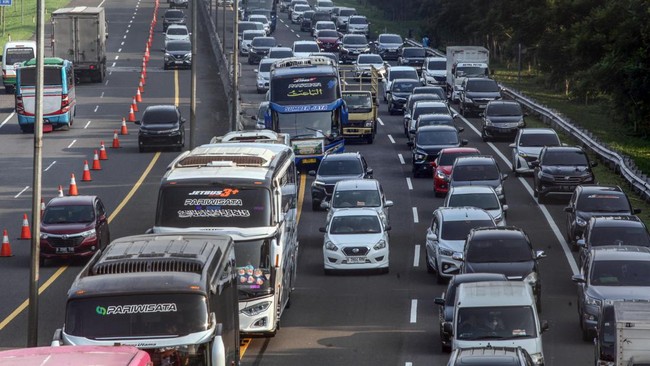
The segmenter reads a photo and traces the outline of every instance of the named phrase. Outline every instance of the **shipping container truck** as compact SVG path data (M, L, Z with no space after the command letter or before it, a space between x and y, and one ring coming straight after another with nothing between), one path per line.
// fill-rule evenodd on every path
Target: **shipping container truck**
M489 77L490 73L489 68L489 52L486 48L478 46L448 46L446 50L447 74L446 78L447 88L447 92L449 99L453 102L459 101L459 93L463 80L468 77Z

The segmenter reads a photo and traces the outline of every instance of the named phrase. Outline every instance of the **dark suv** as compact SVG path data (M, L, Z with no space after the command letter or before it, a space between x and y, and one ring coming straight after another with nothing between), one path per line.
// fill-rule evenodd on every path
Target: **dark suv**
M485 185L493 188L502 204L506 204L506 200L505 191L502 183L509 175L501 173L500 169L496 161L492 156L486 155L464 156L457 157L452 167L452 172L449 178L449 187L480 185Z
M248 54L248 65L257 64L263 58L268 55L270 49L277 46L277 40L273 37L256 37L252 40Z
M186 25L186 16L182 10L173 9L169 9L164 12L163 18L163 32L166 32L168 26L173 24Z
M534 168L534 182L533 193L539 203L544 203L548 193L572 193L577 185L584 184L591 184L595 183L595 177L591 168L596 166L598 162L591 162L585 152L579 147L551 146L547 146L541 149L539 160L530 163Z
M359 54L366 53L370 53L370 47L367 39L365 35L357 34L345 34L342 39L339 48L339 58L342 63L346 63L351 62L356 60Z
M484 112L479 115L482 117L482 131L481 136L484 142L492 138L505 137L512 138L517 134L519 129L525 127L525 122L524 118L526 114L522 110L521 105L515 101L496 100L488 102Z
M185 135L184 124L186 120L182 117L179 109L174 105L153 105L146 108L142 116L141 120L134 122L140 126L138 134L138 142L139 152L144 152L147 148L154 147L170 147L179 151L184 147Z
M312 211L320 210L322 202L330 200L335 184L340 181L348 179L367 178L372 178L373 170L369 168L365 159L359 152L351 153L329 154L324 156L318 168L318 171L309 171L308 174L316 177L311 186L312 206Z
M520 347L499 347L487 346L485 347L478 347L458 349L453 352L447 365L448 366L478 365L483 366L534 366L535 364L526 350Z
M535 251L527 234L520 228L509 226L481 228L472 229L466 240L463 255L458 259L463 261L460 273L477 273L482 272L503 274L510 280L518 280L523 281L531 285L536 298L536 307L541 313L541 283L539 272L538 261L546 256L544 251Z
M467 78L462 81L459 97L460 104L459 107L461 115L468 117L472 113L479 113L485 109L488 103L493 100L497 100L501 99L501 89L495 80L484 78Z
M566 223L567 241L572 244L572 249L577 250L577 240L583 236L584 230L590 218L597 216L620 215L627 215L640 213L641 209L633 209L628 198L619 186L589 185L579 185L575 189L569 202L568 206L563 209L566 213Z
M104 249L110 242L110 236L107 212L104 205L99 197L86 195L57 197L50 200L44 210L40 224L40 263L44 266L46 259L84 257L93 256L97 250Z
M423 66L426 56L426 52L424 48L420 47L402 47L398 59L398 65L407 66L411 66L419 68Z
M468 141L460 138L458 130L455 127L442 125L431 125L419 128L416 132L413 141L409 141L408 144L412 149L412 171L413 177L418 177L423 173L431 174L433 170L431 164L437 157L440 151L445 148L457 147L466 145Z
M383 33L378 36L377 41L374 42L375 48L375 52L377 53L385 60L393 59L396 60L399 58L400 50L404 43L403 39L400 35L396 34Z
M578 240L577 244L579 248L579 268L583 264L588 252L594 248L609 245L626 245L650 247L650 235L644 223L635 215L614 215L612 216L600 216L592 217L588 222L583 234L583 238Z
M387 101L388 103L388 112L392 115L396 113L404 111L404 107L408 99L411 94L413 89L419 85L419 81L416 79L394 79L389 90L387 93L388 97Z

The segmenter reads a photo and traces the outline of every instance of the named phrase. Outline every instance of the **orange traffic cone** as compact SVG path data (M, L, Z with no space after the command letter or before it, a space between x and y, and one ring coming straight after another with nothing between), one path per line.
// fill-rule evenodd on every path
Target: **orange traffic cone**
M138 89L140 90L140 93L144 93L144 88L145 82L143 78L140 78L139 83Z
M122 122L120 134L123 135L128 135L128 129L125 122L125 120L123 117Z
M145 51L145 57L146 61L149 61L150 57L149 49L149 45L147 44Z
M68 195L71 196L76 196L78 195L78 191L75 178L74 173L72 173L69 187Z
M27 214L24 214L22 223L21 234L19 239L22 240L31 239L31 233L28 220Z
M141 70L142 75L146 78L146 60L145 62L143 58L142 68L142 72Z
M143 86L147 85L146 84L146 80L145 75L141 72L140 80L142 81Z
M139 111L136 100L136 99L135 95L132 100L132 107L134 112L138 112Z
M129 122L135 122L136 118L135 120L134 108L133 103L130 107L130 109L128 117Z
M99 159L102 160L108 160L107 152L105 148L104 142L102 141L100 141L100 150Z
M101 165L99 159L98 152L99 151L95 150L94 151L92 170L101 170Z
M0 257L9 257L13 256L11 249L11 248L8 237L8 233L6 229L4 229L3 232L3 236L2 245L0 249Z
M40 217L42 218L45 208L45 205L44 200L45 199L41 198L40 211Z
M115 130L112 144L112 148L120 148L120 143L118 137L117 130Z
M89 166L87 160L84 160L84 165L82 179L81 181L92 181L90 173Z
M59 185L58 188L58 192L57 197L64 197L64 195L62 185Z
M141 94L139 89L138 88L136 93L135 100L135 101L139 103L143 102L142 101L142 99Z

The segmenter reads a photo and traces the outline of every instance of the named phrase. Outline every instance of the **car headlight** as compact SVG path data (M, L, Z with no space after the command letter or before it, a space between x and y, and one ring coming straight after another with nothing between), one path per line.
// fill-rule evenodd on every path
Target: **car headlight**
M588 305L597 306L601 306L602 302L602 301L603 300L592 297L588 296L590 295L585 295L585 304Z
M543 178L547 180L552 180L550 181L554 180L554 178L551 174L543 172L540 173L540 178Z
M538 276L536 272L532 272L526 276L523 280L526 283L534 287L536 284L538 280Z
M324 246L326 250L333 251L338 251L338 247L330 241L326 241Z
M245 308L240 311L240 312L245 314L249 316L254 316L259 314L268 309L271 304L270 300L265 302L259 303Z
M365 47L367 48L364 48L362 52L366 53L369 52L370 52L370 48L369 47Z
M588 222L583 219L579 217L576 217L576 224L579 226L586 226L587 223Z
M440 255L451 257L454 253L454 251L450 249L446 248L438 247L438 251L439 255Z
M184 58L189 61L191 61L192 57L192 55L193 54L189 53L185 55Z
M440 170L439 170L437 171L436 172L436 178L443 180L447 177L445 173Z
M486 126L491 126L493 125L491 121L492 120L486 119L484 121Z
M93 227L93 229L83 232L79 233L79 235L85 238L90 237L94 237L96 235L96 231Z
M168 53L165 53L164 56L165 60L166 59L172 58L172 55Z
M383 240L379 240L378 243L373 246L374 251L375 250L378 250L383 249L387 247L386 241L382 239Z
M504 186L500 185L495 188L495 193L496 191L497 195L502 195L503 193L503 187Z
M519 127L524 127L525 125L525 123L523 119L519 121L518 120L517 125Z
M426 158L426 154L420 153L416 153L415 156L415 160L424 160Z
M535 353L530 355L532 360L535 365L543 365L544 363L544 358L542 354L540 353Z
M48 233L42 232L40 234L40 238L43 239L47 239L49 235Z
M518 153L517 153L520 157L525 158L529 156L529 155L522 151L518 151Z

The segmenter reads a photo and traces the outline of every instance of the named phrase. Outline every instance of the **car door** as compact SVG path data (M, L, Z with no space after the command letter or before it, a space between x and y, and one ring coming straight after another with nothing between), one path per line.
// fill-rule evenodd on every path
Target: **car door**
M437 269L437 261L438 243L440 231L440 224L438 215L434 214L431 224L427 230L426 243L427 257L431 258L432 266Z
M567 236L571 238L572 243L575 239L573 236L576 217L576 208L577 200L581 190L579 187L576 187L571 196L569 203L565 209L566 215L566 228Z

